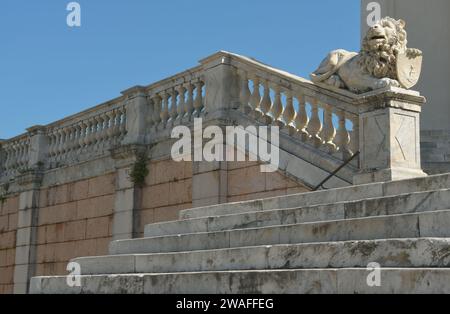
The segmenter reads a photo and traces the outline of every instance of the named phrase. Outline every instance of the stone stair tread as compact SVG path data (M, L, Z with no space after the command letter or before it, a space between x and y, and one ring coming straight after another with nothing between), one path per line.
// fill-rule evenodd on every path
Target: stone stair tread
M450 173L448 174L442 174L419 178L381 183L376 183L326 190L304 193L287 195L263 199L222 204L181 210L180 214L180 218L195 218L204 217L241 212L268 209L272 209L289 208L297 206L310 206L314 205L363 200L387 196L395 196L419 192L423 192L450 188Z
M258 227L258 224L265 223L261 226L266 226L277 225L277 223L270 223L270 219L265 219L272 214L280 219L278 225L291 224L305 222L324 221L340 219L376 216L382 214L397 214L417 212L422 212L434 210L441 210L450 207L450 189L440 189L423 192L408 193L396 196L387 196L357 201L342 202L290 208L261 210L196 218L185 219L169 222L150 224L145 227L144 237L148 237L168 235L187 234L197 232L206 232L213 231L230 230L232 225L244 228L242 224L247 225L245 228ZM229 228L220 229L220 221L230 221L228 224ZM282 214L291 212L295 215L287 216ZM209 228L214 222L217 228ZM302 213L306 213L306 217L299 217ZM240 219L245 221L243 223L239 221ZM319 210L325 212L320 214Z
M207 272L164 273L156 274L143 273L139 274L89 275L80 276L82 286L68 287L66 276L41 277L31 278L30 293L67 294L94 293L173 294L188 293L192 294L223 293L257 294L266 293L320 293L325 294L334 293L450 293L450 268L380 268L381 285L372 287L367 284L367 278L370 272L366 268L314 269L222 271Z
M312 222L288 225L282 225L257 228L241 229L213 232L205 232L180 235L164 236L125 240L118 240L110 243L110 253L114 254L166 252L178 252L183 248L190 251L194 250L272 244L316 242L351 240L359 240L379 238L406 238L423 236L428 237L445 237L450 236L450 210L441 210L421 213L390 215L336 220L320 222Z
M270 245L197 251L119 255L76 258L71 261L79 263L83 274L146 273L201 271L272 269L311 268L331 268L364 267L373 262L377 262L383 267L450 267L450 238L409 238L407 239L386 239L347 241Z

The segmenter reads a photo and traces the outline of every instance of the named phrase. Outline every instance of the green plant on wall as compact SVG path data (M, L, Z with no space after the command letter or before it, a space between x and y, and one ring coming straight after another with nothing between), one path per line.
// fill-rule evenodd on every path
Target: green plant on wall
M145 155L140 155L137 159L131 170L130 174L129 175L130 179L135 185L140 187L144 185L145 181L145 179L149 173L149 171L147 167L147 159Z

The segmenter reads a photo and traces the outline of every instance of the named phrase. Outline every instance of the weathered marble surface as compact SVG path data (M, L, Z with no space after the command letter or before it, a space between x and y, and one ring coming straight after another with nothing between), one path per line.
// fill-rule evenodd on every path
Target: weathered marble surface
M361 53L349 52L341 49L333 51L325 58L316 71L311 74L312 81L316 83L322 83L335 87L349 90L355 93L361 93L390 86L396 87L411 88L418 82L420 75L422 63L422 53L420 50L407 48L407 36L405 28L406 24L403 20L397 20L387 17L381 20L367 31L362 43Z

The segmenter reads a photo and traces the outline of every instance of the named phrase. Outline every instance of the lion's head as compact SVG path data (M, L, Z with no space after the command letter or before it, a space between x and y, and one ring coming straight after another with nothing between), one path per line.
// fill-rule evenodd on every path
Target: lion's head
M407 40L407 35L405 29L406 23L402 20L396 20L387 16L381 20L375 25L369 29L364 39L362 44L360 64L365 71L376 78L389 78L396 79L396 60L398 53L406 50Z

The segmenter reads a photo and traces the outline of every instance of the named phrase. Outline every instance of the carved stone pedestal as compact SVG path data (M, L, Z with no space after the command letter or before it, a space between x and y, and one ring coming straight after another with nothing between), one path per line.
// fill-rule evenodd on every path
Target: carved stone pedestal
M416 177L427 176L421 169L420 150L420 112L425 100L419 93L391 87L386 89L363 95L359 101L360 140L361 158L361 172L354 177L354 184L360 184L376 182L392 181Z

